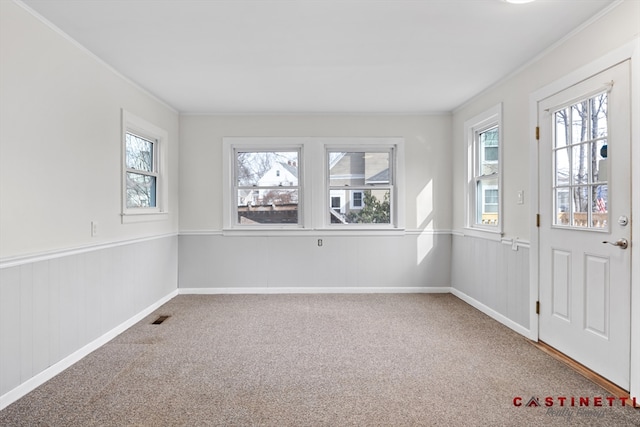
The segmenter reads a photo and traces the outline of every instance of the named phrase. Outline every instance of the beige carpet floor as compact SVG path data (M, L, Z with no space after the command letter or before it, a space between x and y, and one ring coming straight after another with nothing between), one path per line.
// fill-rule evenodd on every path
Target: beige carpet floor
M640 410L624 407L617 401L610 407L560 407L556 397L594 398L611 396L608 392L536 348L525 339L451 295L388 294L358 295L185 295L174 298L150 316L37 389L0 412L1 426L438 426L524 426L553 425L640 426ZM533 396L543 404L546 397L554 398L553 407L524 407ZM171 316L160 325L150 324L160 315ZM516 397L522 398L522 406L513 405Z

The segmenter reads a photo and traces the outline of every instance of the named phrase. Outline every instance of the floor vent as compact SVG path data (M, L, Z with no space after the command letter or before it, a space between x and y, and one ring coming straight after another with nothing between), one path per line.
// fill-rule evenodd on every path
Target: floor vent
M167 315L160 315L156 320L151 323L155 325L161 324L167 319L170 317Z

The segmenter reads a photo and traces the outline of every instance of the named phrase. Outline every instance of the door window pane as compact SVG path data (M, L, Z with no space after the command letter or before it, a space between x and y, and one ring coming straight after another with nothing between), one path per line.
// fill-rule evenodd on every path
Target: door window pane
M595 228L605 228L608 224L608 186L606 185L600 185L593 188L592 203L592 219L591 226Z
M606 137L608 132L608 122L607 118L608 100L607 94L601 94L591 99L590 102L592 122L591 127L591 139Z
M572 185L579 185L588 183L589 157L589 152L587 144L580 144L573 147L572 158Z
M554 172L554 225L593 229L600 229L608 227L607 199L608 187L608 173L607 166L609 150L607 135L607 93L604 92L554 112L555 137L556 141L553 153L555 165Z
M576 143L584 141L588 139L588 101L582 101L582 102L572 105L571 109L572 131L572 137L571 139L572 143Z
M563 147L567 145L570 138L570 134L571 128L570 123L571 111L568 107L564 109L560 110L555 113L555 147Z
M566 188L555 189L555 200L556 224L561 225L569 225L571 217L571 210L570 189Z
M555 180L555 185L559 186L570 185L569 172L569 167L570 163L569 152L570 148L565 148L555 151L555 169L556 173Z

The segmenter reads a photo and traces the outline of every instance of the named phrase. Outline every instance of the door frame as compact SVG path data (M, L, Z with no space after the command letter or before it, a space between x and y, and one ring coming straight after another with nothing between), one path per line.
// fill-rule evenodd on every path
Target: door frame
M536 224L536 216L539 212L539 148L535 130L538 125L538 106L539 102L565 89L583 81L619 63L630 60L631 68L631 110L636 113L630 116L631 134L631 164L632 208L631 240L632 244L637 234L634 229L640 226L640 196L637 191L640 187L640 114L636 114L640 109L640 37L631 42L576 70L530 94L529 103L530 141L529 147L530 169L530 191L532 202L530 208L531 225L529 286L530 290L530 318L528 338L537 342L539 337L538 316L536 312L536 303L539 299L539 228ZM631 360L640 360L640 240L636 239L638 243L638 250L632 250L631 259L631 334L630 353ZM630 395L640 399L640 365L631 363L630 374ZM634 215L638 225L633 227Z

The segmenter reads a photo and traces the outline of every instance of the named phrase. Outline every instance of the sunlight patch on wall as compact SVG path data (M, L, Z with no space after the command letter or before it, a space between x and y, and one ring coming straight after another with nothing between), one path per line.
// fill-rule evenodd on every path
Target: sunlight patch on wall
M433 189L432 180L428 180L430 181L425 185L416 198L416 210L417 226L422 231L417 238L417 264L420 265L434 248L434 235L432 231L433 229Z
M428 180L430 181L425 185L416 198L416 211L417 227L421 229L432 228L433 204L433 189L432 180Z
M433 232L429 231L422 231L417 238L417 264L420 265L431 252L434 248L434 236Z

